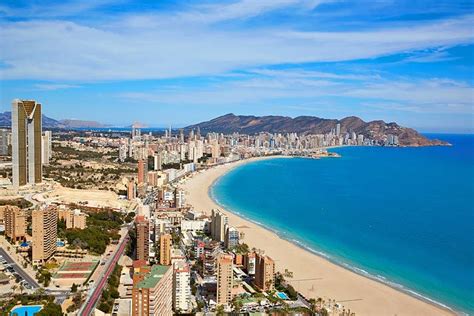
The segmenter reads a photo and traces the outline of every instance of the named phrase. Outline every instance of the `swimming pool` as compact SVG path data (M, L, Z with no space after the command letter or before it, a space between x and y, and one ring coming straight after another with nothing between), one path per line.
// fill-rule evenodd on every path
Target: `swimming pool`
M287 294L283 292L278 292L276 293L279 298L285 300L289 300L289 298Z
M39 312L42 308L42 306L40 305L36 305L32 306L20 306L13 308L10 314L10 316L33 316Z

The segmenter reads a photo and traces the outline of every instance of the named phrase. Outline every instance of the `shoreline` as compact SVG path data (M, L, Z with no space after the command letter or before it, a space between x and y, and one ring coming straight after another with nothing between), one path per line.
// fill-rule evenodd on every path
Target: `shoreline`
M212 193L212 187L220 178L235 168L251 162L280 158L289 159L295 157L278 155L274 156L256 157L213 167L199 172L185 181L184 188L187 194L188 203L197 210L209 215L212 208L219 208L228 216L230 224L246 235L242 241L252 247L263 250L276 261L276 270L282 272L286 269L293 272L295 280L305 279L305 281L296 281L288 280L293 286L307 298L316 298L321 297L326 300L330 299L340 303L345 309L349 309L359 315L456 315L456 312L449 307L409 289L400 284L384 281L359 268L335 260L325 253L315 250L296 239L277 230L251 219L220 204Z

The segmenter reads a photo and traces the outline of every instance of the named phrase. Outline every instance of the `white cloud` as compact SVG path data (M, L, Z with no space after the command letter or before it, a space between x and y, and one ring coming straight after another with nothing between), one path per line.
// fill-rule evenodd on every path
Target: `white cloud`
M74 88L78 88L81 86L77 85L68 84L54 83L45 83L43 84L35 84L34 87L39 90L51 91L56 90L70 89Z

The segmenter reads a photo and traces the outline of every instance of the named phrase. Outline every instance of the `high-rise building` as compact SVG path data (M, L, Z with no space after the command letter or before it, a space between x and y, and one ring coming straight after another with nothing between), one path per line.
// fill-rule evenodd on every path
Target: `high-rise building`
M146 267L144 271L134 271L133 279L132 300L132 316L173 316L173 270L171 266L155 265L150 268Z
M255 278L254 281L256 287L263 291L269 291L274 289L274 285L275 265L274 261L269 257L265 255L257 254L256 257Z
M51 206L32 211L32 258L33 262L45 262L56 252L57 232L57 219L58 221L57 211L54 207Z
M148 261L149 257L149 221L143 216L137 216L135 223L136 229L137 242L136 259L141 260Z
M171 263L171 252L172 238L171 234L162 234L160 237L160 259L159 261L161 265L170 265Z
M11 240L16 241L20 240L26 237L26 216L25 212L16 206L12 206L8 205L9 206L3 206L3 213L5 228L5 236L9 237Z
M42 164L45 165L49 165L51 157L52 157L52 132L50 131L45 131L42 136L42 151L41 155L42 159Z
M8 155L9 153L8 149L9 143L9 131L5 129L0 129L0 155Z
M244 267L249 275L255 275L256 269L256 253L254 252L249 252L251 253L247 253L244 258Z
M228 219L227 216L220 211L216 209L212 209L211 220L211 235L213 239L220 242L224 242L225 238L225 227L228 223Z
M137 197L137 193L136 184L134 179L130 179L128 183L127 190L127 199L129 200L133 200Z
M87 226L87 214L86 214L82 212L78 209L74 210L66 209L61 209L63 210L58 210L58 219L60 220L64 220L66 224L66 228L69 229L79 229L81 230L86 228Z
M231 249L235 247L239 244L239 239L240 235L238 230L234 227L232 226L226 225L225 234L225 246L227 249Z
M190 278L190 267L186 262L182 261L178 261L174 263L173 286L173 307L175 311L186 312L190 310L191 295Z
M41 105L32 100L23 100L15 99L12 103L12 162L13 184L15 188L28 184L42 183L42 160L41 156L42 152L42 126Z
M147 182L148 164L147 160L143 159L140 159L138 162L138 184L146 183Z
M336 136L340 136L341 128L341 127L340 123L337 123L336 128Z
M232 300L233 274L233 257L229 254L222 253L217 256L217 295L216 299L217 305L224 305L229 304Z

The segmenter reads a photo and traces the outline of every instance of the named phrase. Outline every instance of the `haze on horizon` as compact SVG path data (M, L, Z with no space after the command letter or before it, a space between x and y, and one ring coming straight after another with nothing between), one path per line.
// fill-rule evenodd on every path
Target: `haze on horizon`
M126 126L137 120L149 126L184 126L207 120L228 113L251 115L317 116L327 118L341 118L354 115L366 120L382 119L424 131L441 132L474 132L474 31L474 5L473 1L383 0L378 1L306 0L148 1L112 0L84 1L77 0L47 1L5 0L0 5L0 112L9 111L12 98L34 99L43 104L46 115L56 119L74 118L84 120L94 120L118 126Z

